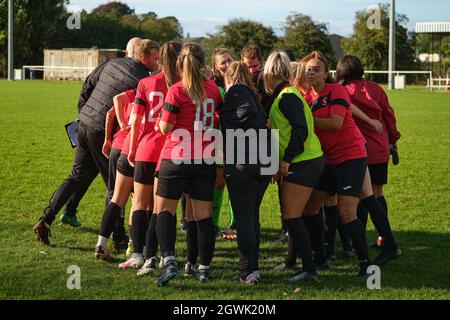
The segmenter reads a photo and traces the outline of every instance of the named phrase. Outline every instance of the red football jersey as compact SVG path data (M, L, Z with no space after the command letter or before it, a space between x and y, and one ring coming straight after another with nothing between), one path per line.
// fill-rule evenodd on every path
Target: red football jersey
M167 136L161 156L162 159L204 159L204 151L212 143L202 138L203 133L209 129L218 128L219 122L218 113L218 109L222 103L222 97L216 83L212 80L204 80L204 87L206 98L201 106L196 106L188 95L181 81L170 87L167 94L161 120L169 123L174 124L174 128Z
M123 146L127 136L129 132L129 130L121 130L119 126L118 129L114 135L113 138L113 142L111 148L114 149L121 150ZM126 93L130 102L126 108L125 113L125 120L130 126L130 117L132 110L133 106L133 102L135 98L135 91L133 90L127 90Z
M156 163L158 160L166 137L159 132L155 132L155 125L164 104L164 101L168 90L164 74L162 73L142 79L138 84L136 97L133 112L138 115L143 116L143 125L141 124L141 129L138 140L138 144L136 152L135 161L148 162L152 162Z
M324 88L317 94L311 89L306 93L305 98L306 102L311 106L313 117L318 118L329 118L333 115L343 116L344 120L342 127L338 130L326 130L315 127L315 131L320 140L325 156L325 162L330 165L339 164L348 160L367 157L367 153L365 147L365 140L360 131L357 127L353 119L350 106L350 99L344 87L338 84L326 84Z
M371 118L380 121L383 125L383 132L377 133L375 129L366 122L355 117L355 122L358 127L365 138L367 143L368 161L369 164L378 164L388 162L390 157L389 143L394 143L400 138L400 134L397 130L395 117L393 108L389 104L387 97L383 89L376 83L366 80L356 80L344 86L350 97L351 103L355 105Z

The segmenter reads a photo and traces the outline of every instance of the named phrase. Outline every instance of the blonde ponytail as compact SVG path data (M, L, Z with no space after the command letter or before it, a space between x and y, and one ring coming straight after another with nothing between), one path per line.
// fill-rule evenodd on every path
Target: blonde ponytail
M164 72L167 88L179 81L180 77L176 66L178 57L181 51L182 44L177 41L169 41L164 44L161 48L160 53L160 58L159 60L162 67L162 71Z
M203 50L197 43L186 43L183 47L178 62L178 67L182 76L183 85L186 90L188 95L192 100L195 105L200 106L206 98L203 81L206 79L202 71L205 65L205 55Z

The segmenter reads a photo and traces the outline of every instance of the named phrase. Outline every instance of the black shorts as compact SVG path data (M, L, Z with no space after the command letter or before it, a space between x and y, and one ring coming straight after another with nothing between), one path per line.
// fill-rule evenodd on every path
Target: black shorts
M303 161L297 163L293 163L289 166L288 175L289 176L282 178L287 182L303 186L312 188L316 188L320 181L324 168L324 161L323 157L319 157L319 158Z
M154 185L154 180L156 167L157 163L147 162L143 162L137 161L136 163L135 161L134 176L134 181L145 185Z
M371 179L371 183L374 185L386 185L388 181L388 163L382 163L380 164L369 164L368 167Z
M318 190L325 192L332 196L336 194L338 195L358 197L359 198L364 180L366 168L367 168L367 158L361 158L349 160L337 165L326 165L318 186L317 187Z
M165 159L161 163L160 169L158 173L158 178L157 195L164 198L169 199L176 200L180 199L182 194L186 192L192 199L204 201L212 201L216 175L216 167L214 164L210 165L206 164L174 164L171 160Z
M127 155L121 154L117 162L117 171L123 175L129 177L134 177L134 168L129 164Z

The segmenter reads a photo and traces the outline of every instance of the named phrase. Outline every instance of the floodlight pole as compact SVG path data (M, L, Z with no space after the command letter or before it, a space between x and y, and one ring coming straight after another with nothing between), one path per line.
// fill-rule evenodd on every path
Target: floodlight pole
M13 67L14 69L13 58L13 0L8 0L8 80L13 82L14 78L14 73Z
M391 0L390 3L390 9L389 32L389 55L388 68L389 72L388 79L388 89L390 90L394 89L394 75L393 71L395 70L395 45L396 41L395 36L396 36L395 15L395 0Z

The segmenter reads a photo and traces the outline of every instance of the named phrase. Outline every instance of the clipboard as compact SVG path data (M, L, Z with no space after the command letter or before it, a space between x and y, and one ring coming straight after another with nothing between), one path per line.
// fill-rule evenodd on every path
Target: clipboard
M69 141L72 147L72 148L76 148L78 139L78 135L77 134L79 121L78 119L65 125L66 134L67 134Z

